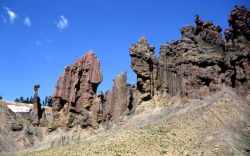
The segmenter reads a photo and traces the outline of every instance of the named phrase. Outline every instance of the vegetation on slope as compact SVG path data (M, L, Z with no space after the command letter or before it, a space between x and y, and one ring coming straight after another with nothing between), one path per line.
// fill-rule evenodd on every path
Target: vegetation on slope
M23 155L61 155L59 156L68 155L219 155L249 155L250 135L249 111L250 106L244 100L237 98L233 92L221 92L205 100L196 101L192 101L186 105L194 105L191 109L185 113L170 118L166 118L162 121L158 123L153 123L143 127L114 130L91 137L75 144L63 146L25 154Z

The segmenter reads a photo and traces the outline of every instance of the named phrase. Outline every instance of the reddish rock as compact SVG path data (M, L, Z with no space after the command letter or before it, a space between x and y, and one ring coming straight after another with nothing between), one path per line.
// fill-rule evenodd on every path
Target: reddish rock
M154 53L154 47L150 46L148 42L145 37L143 37L139 40L137 45L131 45L130 50L129 48L131 59L131 66L133 70L137 75L137 90L139 91L141 100L150 100L154 95L155 91L157 87L156 85L157 77L157 63L158 63Z
M101 91L97 94L99 95L94 99L93 104L90 110L90 116L91 124L94 128L98 128L98 125L102 122L104 121L104 113L103 115L104 107L104 96L102 92Z
M250 19L250 13L246 7L244 6L240 6L242 7L235 6L231 12L228 18L229 25L231 26L230 28L226 29L224 33L225 33L225 37L227 41L230 39L234 39L241 35L245 36L249 41L250 39L250 25L249 27Z
M224 34L227 41L225 46L226 48L225 50L227 54L226 60L229 65L231 66L231 70L228 69L227 73L230 77L229 78L225 77L225 81L229 82L230 78L231 78L231 86L235 87L237 91L240 95L246 95L249 93L250 87L250 46L249 48L250 42L250 25L249 27L250 19L250 11L244 6L240 6L242 7L235 6L231 12L228 18L229 25L230 27L229 28L225 30Z
M88 53L71 65L66 67L63 74L61 76L57 82L56 88L53 94L54 99L55 98L59 98L62 100L76 105L76 108L87 107L88 107L91 102L92 99L93 101L93 95L96 93L97 87L102 81L102 75L100 67L100 63L96 56L94 55L93 51L89 51Z
M127 97L127 85L126 81L127 77L126 72L123 72L123 73L119 75L114 79L114 83L112 91L112 99L111 108L111 112L113 119L117 121L124 111L126 111L127 107L127 102L128 104Z
M186 26L180 29L182 36L180 40L173 41L172 43L166 43L161 46L159 59L155 58L154 49L148 42L145 37L141 38L136 45L131 45L130 49L131 63L132 70L137 74L136 88L126 83L127 76L125 72L115 78L112 92L107 91L104 96L101 91L96 97L96 91L99 84L102 80L102 75L100 69L100 62L92 52L89 52L73 64L65 68L64 72L58 81L55 91L52 98L53 102L53 106L54 120L61 126L66 126L71 127L80 124L82 127L89 126L96 128L103 122L113 121L117 123L121 122L124 115L128 115L134 111L137 105L144 101L152 99L156 93L173 96L178 95L193 98L202 98L219 90L224 86L234 87L239 94L244 96L250 93L250 68L249 15L249 11L244 7L235 7L229 17L230 28L225 31L225 40L221 34L221 28L211 22L205 22L197 15L195 20L196 26Z
M104 118L104 121L109 121L111 118L112 117L111 112L112 95L112 94L110 90L107 90L104 97L104 110L103 114Z
M52 107L54 115L55 120L59 119L60 120L65 120L59 123L65 124L69 126L74 126L74 123L79 123L83 126L87 126L92 120L89 118L92 117L93 119L93 110L97 108L91 108L93 107L97 107L96 104L94 106L94 101L96 98L96 91L98 86L102 81L102 75L100 67L100 62L92 51L90 51L81 58L77 60L73 65L67 66L57 82L57 84L52 98L53 102ZM95 123L93 126L96 127Z
M136 96L136 92L135 87L133 87L130 85L126 83L127 77L127 76L126 72L123 72L123 73L119 75L114 79L114 83L112 91L112 93L109 91L106 92L105 99L105 117L107 120L108 121L114 121L115 123L119 123L123 120L122 119L123 116L131 114L135 110L137 102Z

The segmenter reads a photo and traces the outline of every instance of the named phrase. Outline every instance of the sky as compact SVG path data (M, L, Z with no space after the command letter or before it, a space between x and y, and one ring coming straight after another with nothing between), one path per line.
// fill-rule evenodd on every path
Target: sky
M136 76L130 66L129 48L131 44L135 44L142 36L146 36L150 44L155 47L156 54L158 57L160 46L167 42L171 42L180 38L180 34L179 30L182 26L189 25L194 25L195 14L199 14L202 19L206 21L212 20L214 24L221 26L223 30L228 27L227 18L234 5L244 5L250 10L250 0L153 0L63 0L0 0L0 65L1 69L0 76L0 95L3 99L11 101L20 96L29 97L34 94L33 88L33 84L39 83L41 86L39 90L39 95L43 98L48 95L52 95L58 78L66 66L73 63L76 59L82 56L89 50L93 50L101 62L101 67L103 75L103 82L99 85L98 90L104 91L108 89L112 89L113 83L113 79L123 71L127 71L128 83L136 83Z

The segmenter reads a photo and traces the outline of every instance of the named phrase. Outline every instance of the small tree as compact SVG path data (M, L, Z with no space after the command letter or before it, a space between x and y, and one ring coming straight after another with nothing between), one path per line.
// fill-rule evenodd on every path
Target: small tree
M19 99L17 98L16 97L15 102L19 102Z
M48 102L48 96L46 96L45 99L45 103L47 106Z
M28 96L24 102L25 103L29 103L29 98Z
M3 99L1 95L0 98L1 101Z
M23 96L21 97L20 98L19 102L24 102L24 100Z
M48 98L48 106L51 107L52 107L52 97L50 95Z
M30 103L33 103L33 96L31 96L30 99Z

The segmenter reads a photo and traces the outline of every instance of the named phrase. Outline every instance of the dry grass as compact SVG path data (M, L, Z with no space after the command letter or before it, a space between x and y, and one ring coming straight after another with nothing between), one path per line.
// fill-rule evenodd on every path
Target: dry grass
M23 154L24 155L40 156L49 155L59 156L78 155L112 155L116 156L125 155L162 155L173 156L204 155L249 155L250 140L249 136L250 130L250 117L249 115L250 107L246 102L236 98L234 94L221 92L221 93L203 101L186 101L185 104L193 106L185 113L180 113L174 116L163 118L160 122L147 125L140 127L128 128L113 130L93 136L74 144ZM243 130L246 134L242 134Z

